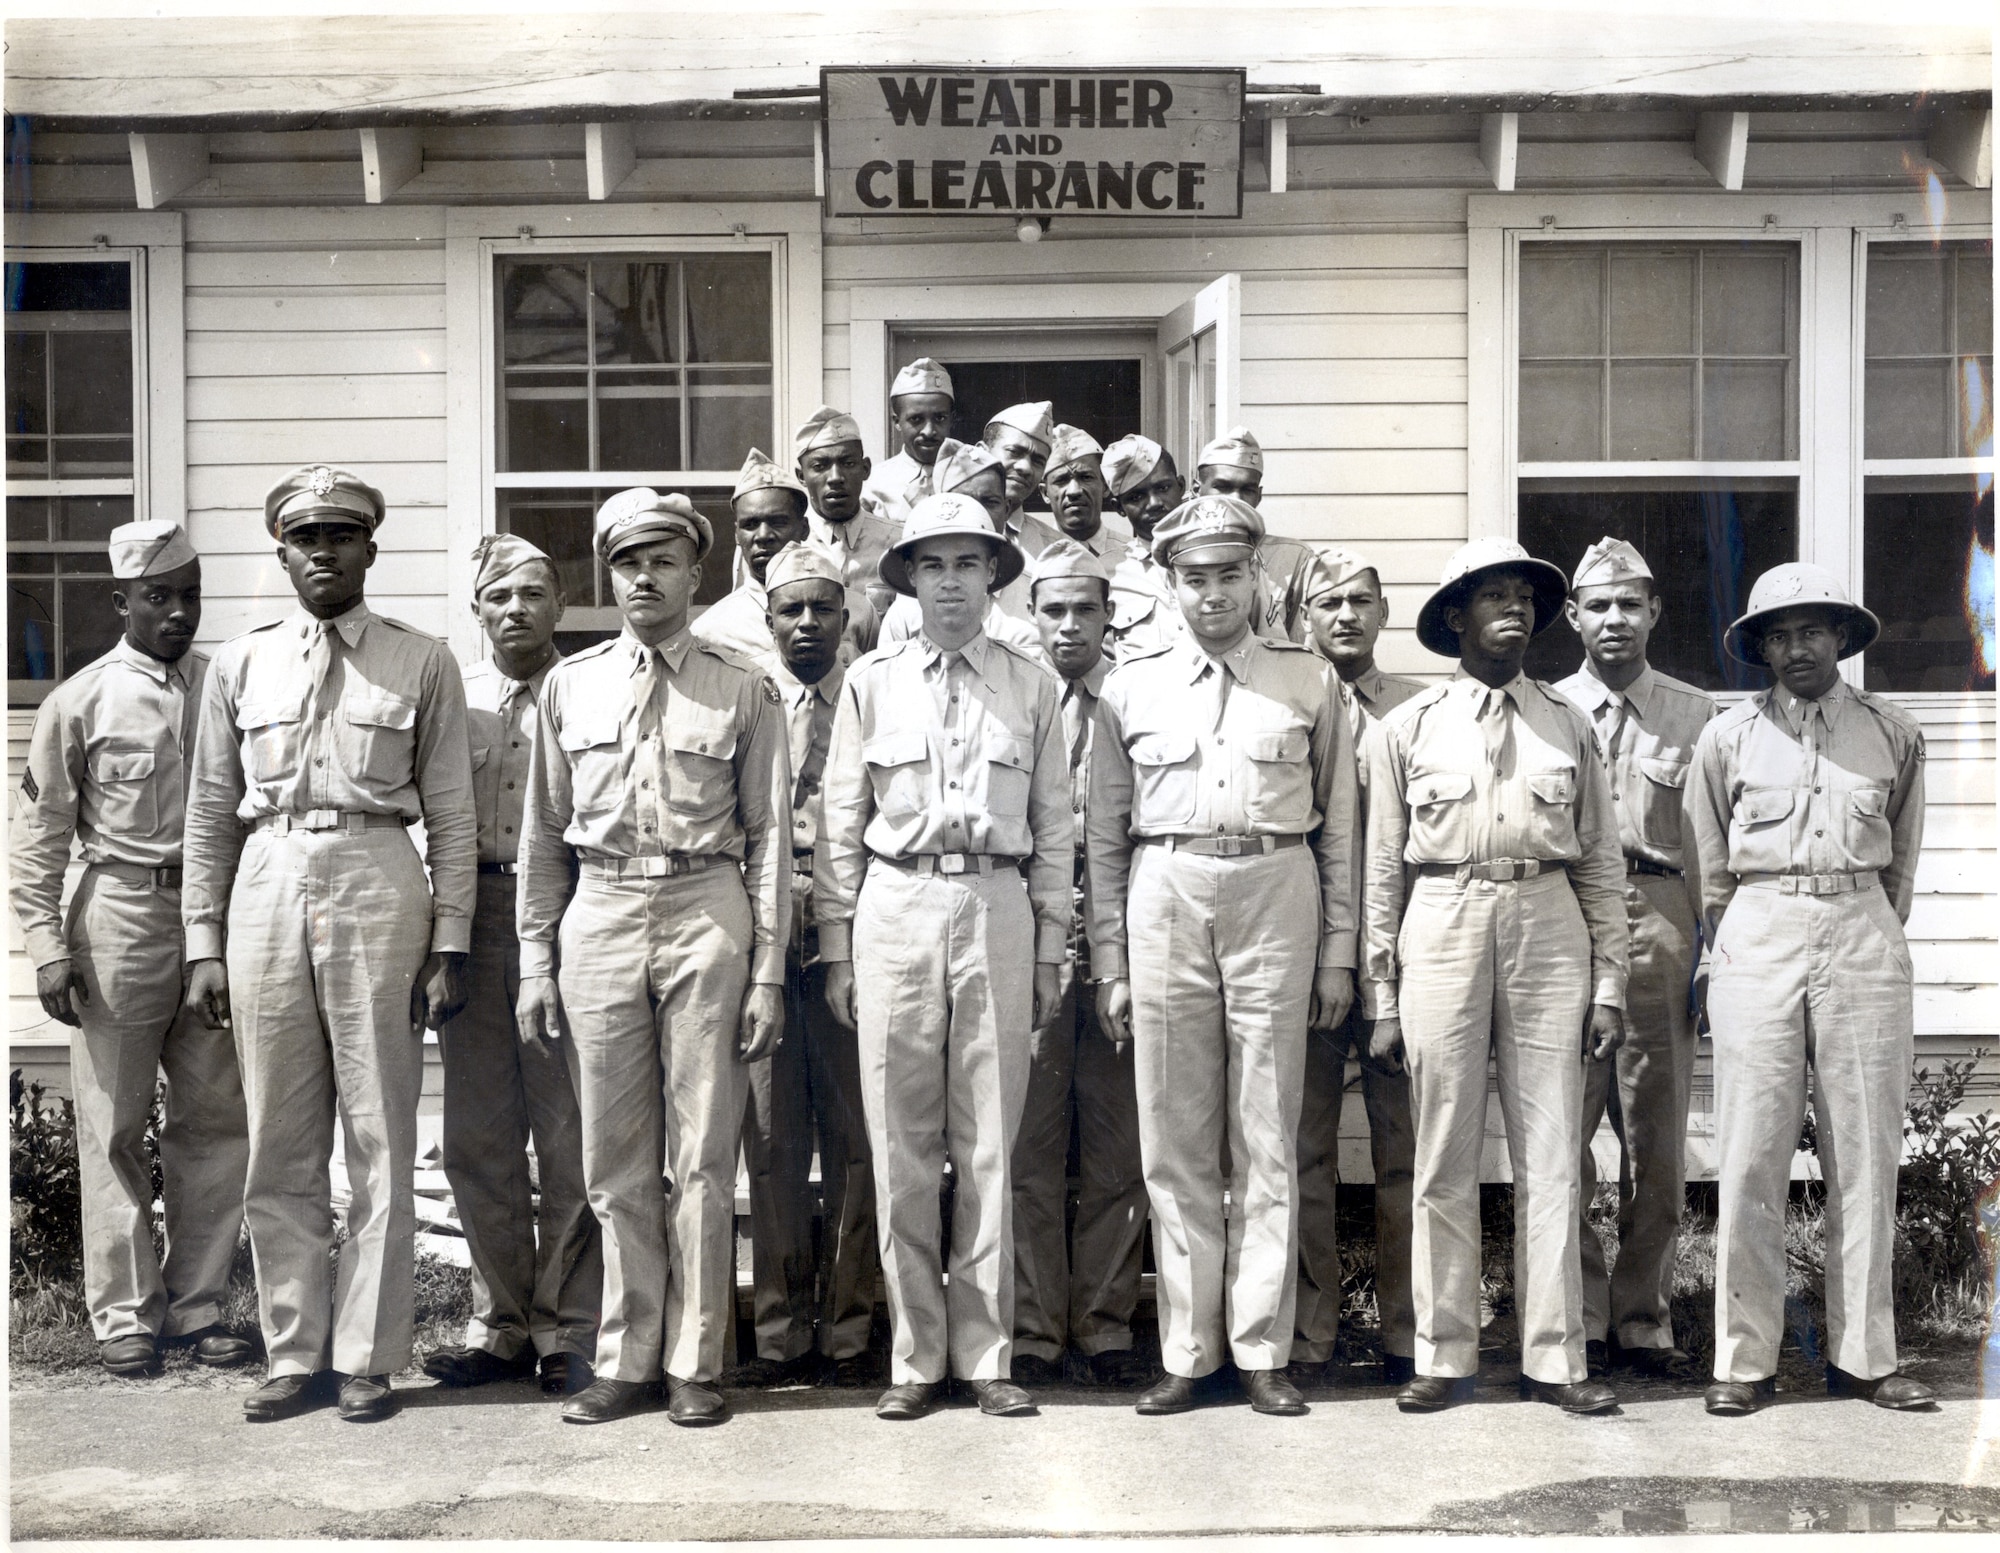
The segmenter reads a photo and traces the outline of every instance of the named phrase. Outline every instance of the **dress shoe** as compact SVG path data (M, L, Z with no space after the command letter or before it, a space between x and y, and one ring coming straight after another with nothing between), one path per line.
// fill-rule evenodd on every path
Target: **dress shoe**
M1694 1357L1678 1347L1658 1348L1620 1348L1615 1351L1616 1366L1628 1372L1645 1377L1688 1384L1701 1378L1701 1369Z
M870 1385L876 1377L877 1369L867 1353L830 1360L820 1384L834 1389L857 1389Z
M1775 1376L1749 1382L1715 1381L1706 1388L1703 1399L1706 1413L1717 1416L1748 1416L1776 1398Z
M291 1374L271 1377L244 1400L245 1419L252 1423L274 1422L290 1418L326 1405L336 1399L332 1372L320 1371L309 1375Z
M1319 1387L1329 1384L1329 1362L1302 1360L1292 1360L1281 1371L1273 1372L1280 1375L1295 1388Z
M726 1377L727 1385L741 1389L771 1389L812 1384L818 1377L821 1361L817 1351L809 1349L803 1354L787 1359L772 1359L760 1356L733 1368Z
M1035 1416L1038 1410L1029 1393L1011 1379L974 1379L967 1383L977 1399L980 1411L988 1416L1005 1417Z
M700 1427L720 1424L727 1417L727 1409L721 1393L713 1384L669 1376L667 1382L669 1395L668 1416L674 1424L689 1427Z
M1413 1357L1384 1353L1381 1362L1381 1384L1387 1387L1400 1387L1406 1385L1415 1378L1415 1362Z
M583 1424L597 1424L611 1421L632 1413L657 1394L657 1386L651 1382L627 1381L600 1376L565 1403L561 1412L562 1421Z
M1519 1389L1522 1399L1542 1402L1557 1406L1567 1413L1578 1415L1596 1414L1616 1408L1619 1400L1616 1391L1604 1381L1590 1379L1568 1383L1553 1383L1537 1380L1524 1374L1520 1378Z
M933 1405L937 1388L933 1383L912 1382L892 1385L880 1395L875 1410L879 1418L894 1421L913 1421L924 1417Z
M1162 1416L1181 1413L1190 1410L1194 1405L1194 1382L1190 1378L1167 1374L1143 1394L1135 1405L1135 1412L1145 1416Z
M1273 1369L1242 1371L1243 1386L1253 1410L1257 1413L1276 1416L1300 1416L1310 1410L1297 1388L1281 1373Z
M592 1364L581 1356L565 1352L556 1352L542 1356L539 1362L539 1381L541 1389L546 1395L576 1395L591 1385L595 1378Z
M1408 1413L1428 1413L1437 1412L1472 1398L1475 1387L1475 1377L1446 1377L1415 1375L1398 1393L1395 1400L1399 1410Z
M338 1411L341 1420L358 1423L382 1420L394 1415L399 1405L387 1375L350 1375L340 1385L338 1399Z
M249 1362L257 1356L258 1346L254 1340L216 1323L192 1332L162 1339L163 1347L190 1348L196 1362L208 1367L221 1368L233 1367Z
M140 1333L110 1339L99 1344L101 1364L108 1373L125 1378L143 1378L157 1374L160 1368L160 1357L157 1343L151 1335Z
M1611 1368L1611 1359L1607 1341L1602 1339L1589 1339L1585 1344L1587 1375L1592 1378L1600 1378L1608 1374Z
M1130 1349L1103 1351L1088 1357L1088 1369L1098 1385L1127 1389L1144 1386L1153 1376L1152 1364Z
M1826 1374L1828 1394L1837 1397L1851 1397L1872 1402L1878 1407L1900 1411L1924 1410L1934 1406L1937 1398L1933 1389L1909 1376L1896 1373L1873 1379L1864 1379L1829 1365Z
M1060 1359L1053 1361L1036 1356L1016 1352L1011 1360L1011 1379L1021 1386L1049 1387L1061 1384L1065 1377Z
M466 1388L524 1378L534 1370L534 1357L531 1349L510 1360L483 1349L471 1347L458 1347L438 1351L425 1358L422 1371L445 1387Z

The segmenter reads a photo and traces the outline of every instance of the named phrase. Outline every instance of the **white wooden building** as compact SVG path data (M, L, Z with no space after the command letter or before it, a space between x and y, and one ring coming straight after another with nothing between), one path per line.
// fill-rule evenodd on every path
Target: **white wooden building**
M1667 583L1661 666L1726 693L1757 684L1718 657L1719 632L1762 567L1799 556L1842 573L1888 628L1852 676L1907 703L1929 737L1929 823L1911 923L1924 1059L1992 1047L2000 1028L1996 969L1990 37L1982 26L1799 22L1780 7L1762 19L1446 9L1246 9L919 19L883 13L10 22L6 63L10 779L39 696L104 643L101 533L128 515L184 515L206 560L206 638L222 639L290 602L260 520L264 489L301 462L345 463L384 489L391 506L370 598L475 656L466 556L480 533L517 527L566 558L576 631L615 623L586 552L593 493L646 482L722 503L747 445L776 449L821 401L854 409L878 460L891 451L885 393L896 366L922 353L952 365L971 424L1029 387L1105 437L1138 428L1186 456L1216 426L1247 422L1270 450L1265 510L1277 532L1359 548L1378 560L1393 607L1385 667L1440 673L1408 630L1446 555L1470 535L1513 534L1566 569L1605 531L1639 541ZM1055 71L1224 66L1245 70L1240 217L1049 213L1026 242L1013 214L828 215L818 69L989 62L1003 36ZM9 917L12 1061L54 1075L61 1033L41 1017ZM1542 673L1567 672L1577 648L1560 630L1537 646ZM1690 1133L1706 1137L1705 1071Z

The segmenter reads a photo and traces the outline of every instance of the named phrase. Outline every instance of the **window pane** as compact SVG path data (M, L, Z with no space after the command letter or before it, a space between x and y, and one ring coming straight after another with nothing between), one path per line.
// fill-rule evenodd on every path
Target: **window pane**
M1520 458L1524 461L1600 460L1605 456L1603 445L1602 364L1594 362L1581 364L1525 363L1521 366L1520 421Z
M52 430L58 434L130 435L133 428L132 340L129 332L89 331L52 334L54 397Z
M1610 457L1615 460L1640 459L1690 459L1696 456L1694 429L1694 365L1691 361L1670 363L1614 361L1610 363Z
M508 375L505 392L502 469L510 471L557 470L582 470L590 468L587 376L583 373L528 373Z
M61 541L99 543L108 541L111 530L119 525L133 521L133 499L128 496L105 496L101 497L64 497L57 504L55 537Z
M504 259L500 261L499 305L501 317L502 359L505 364L581 364L587 360L587 295L586 266L583 262L555 264Z
M591 266L594 287L593 308L596 360L600 363L669 363L679 360L679 301L677 293L677 265L671 261L639 261L595 260Z
M13 576L13 560L10 556L8 624L9 676L10 680L55 680L55 582Z
M5 336L6 429L8 436L45 435L49 429L46 374L49 336L37 330L9 330Z
M1867 263L1866 306L1866 354L1871 357L1943 354L1950 348L1947 333L1948 303L1947 274L1951 253L1908 244L1876 244L1871 247Z
M1950 454L1946 405L1949 388L1949 366L1945 361L1868 362L1864 373L1864 457L1881 459L1942 457Z
M62 676L66 678L110 650L122 633L121 621L112 602L113 580L108 577L97 579L64 579L60 581L62 610L61 633Z
M6 516L7 538L9 542L44 542L49 540L50 502L45 498L28 498L14 497L6 500Z
M1600 355L1603 350L1602 254L1598 250L1579 255L1553 245L1537 243L1522 246L1520 264L1521 355L1525 357Z
M1705 255L1702 270L1702 349L1705 355L1788 355L1787 263L1781 254L1736 255L1711 252Z
M1993 357L1963 358L1957 364L1955 382L1958 404L1958 442L1955 455L1990 457L1993 451Z
M766 363L772 360L770 316L771 303L770 260L765 254L693 256L684 261L688 310L688 360L703 362Z
M1870 690L1914 692L1991 691L1995 688L1994 505L1990 488L1983 493L1966 481L1894 482L1871 480L1864 496L1864 604L1883 621L1883 634L1865 655L1864 682Z
M1526 481L1520 499L1519 539L1532 552L1571 573L1587 548L1605 535L1628 540L1647 558L1665 604L1651 641L1649 659L1656 668L1708 690L1756 688L1767 682L1762 672L1734 662L1722 649L1722 634L1738 615L1756 577L1771 567L1797 558L1797 505L1795 488L1755 489L1646 488L1558 489ZM1559 624L1536 637L1527 655L1527 673L1552 681L1575 671L1583 659L1577 635Z
M1611 329L1609 350L1613 356L1641 356L1692 353L1696 348L1694 321L1696 257L1693 252L1666 254L1628 254L1613 250L1610 262Z
M598 376L599 459L595 467L603 469L646 470L672 470L684 467L681 454L681 392L678 372L659 373L603 373Z
M1788 362L1734 361L1708 359L1703 366L1703 458L1711 460L1781 460L1791 456L1786 444Z
M692 467L700 469L726 469L739 467L752 446L765 446L773 435L771 382L768 368L750 371L694 371L690 375Z
M1960 254L1957 277L1955 350L1962 354L1988 353L1993 347L1992 293L1993 271L1989 244L1973 244Z
M5 265L6 309L9 313L64 312L129 312L131 308L131 266L124 260L68 262L10 262Z
M55 478L93 478L129 476L133 473L132 444L129 438L98 440L100 439L52 438Z
M590 608L600 602L596 594L593 526L595 509L612 492L503 490L498 493L498 531L515 534L538 546L555 560L569 606ZM601 602L609 605L608 591Z

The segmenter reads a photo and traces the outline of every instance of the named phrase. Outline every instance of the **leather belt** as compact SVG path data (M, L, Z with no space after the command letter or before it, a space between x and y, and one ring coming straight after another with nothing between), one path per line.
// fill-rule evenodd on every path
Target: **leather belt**
M399 816L336 810L312 810L299 814L283 813L258 817L252 824L252 829L283 835L293 831L323 832L342 831L352 834L370 830L406 828L411 822Z
M997 871L1023 872L1026 860L1018 857L960 853L924 854L906 858L891 857L885 854L871 853L871 861L883 863L925 878L937 875L953 876L971 873L990 875Z
M813 862L814 854L811 849L795 849L792 858L792 869L794 873L809 876L813 873Z
M1645 875L1672 878L1683 878L1684 874L1682 870L1666 866L1642 857L1626 855L1626 875Z
M703 872L716 867L735 864L735 859L722 855L670 854L631 858L579 858L579 871L583 877L600 880L651 879L677 877Z
M180 889L183 881L183 868L178 865L151 867L114 860L105 860L89 866L127 884L158 889Z
M478 865L478 872L484 874L514 876L519 873L518 863L481 860Z
M1304 845L1305 837L1295 833L1280 835L1239 836L1170 836L1138 838L1140 844L1202 856L1230 858L1269 855L1275 851Z
M1821 896L1854 893L1876 887L1879 882L1879 872L1871 870L1849 873L1803 874L1753 873L1739 876L1739 884L1744 887L1760 887L1776 889L1783 894Z
M1421 863L1415 868L1419 876L1429 878L1449 878L1461 884L1471 881L1506 882L1530 879L1540 875L1566 869L1567 864L1561 861L1501 859L1483 863L1450 864L1446 863Z

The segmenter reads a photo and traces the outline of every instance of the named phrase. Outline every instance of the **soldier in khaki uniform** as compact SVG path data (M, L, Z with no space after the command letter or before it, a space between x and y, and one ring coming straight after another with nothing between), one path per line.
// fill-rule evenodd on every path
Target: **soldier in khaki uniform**
M780 549L808 538L808 489L759 450L751 448L732 493L736 585L730 593L707 608L691 627L697 638L749 660L768 675L777 661L768 621L765 587L766 566Z
M862 650L872 649L881 618L895 598L878 577L879 558L900 534L901 511L879 506L869 494L871 461L865 455L859 424L850 414L822 405L793 435L796 471L810 497L809 538L842 557L851 631Z
M1403 1411L1432 1412L1470 1396L1478 1366L1480 1238L1478 1191L1490 1054L1496 1065L1515 1191L1515 1285L1522 1344L1521 1394L1581 1414L1615 1408L1616 1392L1587 1376L1579 1256L1581 1127L1585 1058L1603 1063L1620 1044L1628 955L1617 822L1589 726L1571 703L1520 671L1530 637L1559 618L1568 578L1507 539L1479 539L1455 551L1417 623L1418 640L1439 656L1458 655L1460 673L1404 703L1369 732L1365 964L1377 1017L1370 1047L1379 1059L1403 1048L1417 1130L1412 1259L1417 1375L1396 1397Z
M991 417L983 430L982 443L999 459L1005 472L1007 505L1005 535L1022 550L1027 560L1034 557L1023 540L1024 502L1042 484L1055 438L1051 402L1039 401L1008 406ZM1042 536L1053 537L1051 528L1041 523Z
M1288 1415L1306 1411L1297 1389L1280 1373L1290 1359L1298 1251L1296 1141L1308 1030L1338 1028L1353 998L1356 777L1351 737L1328 666L1301 649L1260 638L1249 626L1262 521L1253 507L1228 496L1188 501L1154 531L1155 558L1173 570L1188 638L1119 664L1105 681L1092 753L1088 856L1090 949L1100 983L1100 1021L1115 1039L1134 1038L1143 1166L1153 1213L1165 1378L1138 1401L1141 1414L1178 1413L1194 1404L1196 1382L1233 1357L1256 1411Z
M879 1209L879 1240L893 1326L892 1383L876 1407L881 1417L910 1420L927 1412L948 1372L969 1383L988 1414L1031 1413L1031 1398L1009 1379L1015 1285L1010 1163L1030 1073L1030 1031L1054 1017L1071 913L1072 821L1068 767L1055 681L1035 660L982 630L987 598L1020 570L1021 558L970 497L943 493L919 502L881 567L886 581L921 604L922 633L857 662L844 684L825 776L827 871L814 879L828 1002L842 1024L856 1026ZM955 1177L949 1292L942 1287L939 1192L948 1147Z
M253 1356L251 1343L221 1326L222 1302L239 1235L248 1144L243 1093L232 1039L182 1012L181 863L186 769L209 658L191 646L201 618L201 563L178 523L156 520L119 526L109 535L110 569L125 633L110 651L57 686L37 711L12 822L10 892L45 1013L75 1030L70 1046L81 1205L85 1296L102 1364L112 1374L131 1377L157 1373L160 1342L189 1346L204 1365L239 1365ZM152 1185L142 1140L161 1070L167 1080L160 1139L166 1255L155 1256L151 1230ZM86 866L65 920L61 896L74 838Z
M382 495L348 472L319 466L296 470L266 496L265 520L301 606L295 614L224 643L206 680L187 811L182 907L191 971L185 1002L210 1030L232 1023L248 1106L250 1151L245 1201L271 1378L244 1403L251 1421L280 1419L328 1400L330 1372L341 1372L340 1416L360 1422L394 1411L389 1376L409 1362L413 1337L414 1165L424 1026L438 1030L462 1009L477 882L477 827L462 676L444 643L370 611L362 594L384 510ZM334 1229L329 1165L338 1114L351 1193L337 1281L329 1269ZM427 840L420 858L407 829L421 820Z
M1150 439L1133 433L1107 446L1101 465L1109 495L1133 534L1114 571L1111 638L1118 651L1128 655L1168 644L1182 632L1174 590L1166 570L1152 559L1151 540L1159 521L1181 504L1186 484L1175 468L1171 454Z
M1078 543L1113 568L1124 555L1131 538L1129 527L1114 507L1108 516L1109 494L1102 468L1104 450L1087 432L1075 427L1059 424L1054 427L1051 451L1042 483L1043 498L1049 503L1053 522L1031 514L1027 520L1045 532L1042 547L1059 535Z
M713 534L686 497L637 488L613 495L596 514L596 553L611 571L624 628L618 637L555 665L544 686L524 823L518 910L522 975L517 1016L524 1041L562 1040L581 1104L584 1175L602 1233L606 1280L594 1383L564 1405L565 1420L596 1424L629 1413L667 1377L670 1419L685 1426L720 1423L726 1411L717 1385L734 1325L733 1185L751 1066L782 1036L785 944L790 932L790 782L780 695L761 670L692 636L686 617Z
M1261 634L1303 642L1308 634L1303 589L1314 555L1312 548L1297 541L1267 534L1259 546L1260 585L1255 627ZM1265 469L1263 450L1249 428L1239 426L1222 434L1202 448L1196 459L1198 489L1201 493L1229 495L1256 507L1261 504Z
M1643 1374L1690 1380L1695 1362L1674 1341L1671 1294L1685 1184L1685 1141L1697 1036L1688 993L1699 945L1695 914L1699 890L1682 842L1681 803L1695 743L1716 708L1709 695L1650 667L1646 647L1662 606L1646 561L1629 543L1607 537L1587 551L1573 577L1565 614L1586 648L1585 666L1555 687L1591 720L1611 788L1625 863L1625 907L1631 947L1624 1042L1611 1060L1586 1066L1580 1204L1587 1218L1579 1231L1588 1358L1596 1374L1616 1363ZM1598 1179L1590 1145L1608 1109L1621 1148L1619 1246L1614 1272L1587 1217Z
M1022 525L1017 521L1011 530L1008 473L998 454L982 443L962 444L946 438L933 465L932 479L938 494L956 494L972 498L987 515L995 535L1021 537ZM1024 571L995 591L987 603L983 628L989 638L1003 641L1032 655L1039 655L1041 637L1033 621ZM884 646L912 639L921 633L922 614L915 598L906 595L897 599L885 614L878 642ZM1027 535L1031 539L1053 538L1053 532Z
M1067 1345L1099 1383L1125 1386L1147 1378L1134 1350L1131 1323L1139 1298L1147 1204L1140 1157L1132 1045L1112 1040L1098 1025L1081 906L1090 749L1099 694L1110 665L1103 651L1109 616L1109 561L1067 537L1054 539L1029 568L1044 663L1057 675L1072 787L1079 907L1071 935L1075 958L1064 969L1061 1004L1055 1018L1036 1030L1025 1112L1014 1152L1014 1220L1016 1248L1014 1378L1030 1385L1058 1382ZM1066 1178L1073 1117L1078 1146L1079 1188L1073 1238L1066 1224Z
M1410 1288L1411 1195L1415 1147L1408 1078L1399 1061L1370 1055L1371 1013L1358 998L1340 1028L1308 1042L1298 1146L1300 1186L1300 1260L1292 1363L1300 1381L1319 1380L1334 1352L1342 1294L1337 1222L1338 1140L1348 1054L1357 1057L1371 1146L1375 1230L1375 1280L1384 1385L1401 1386L1413 1378L1415 1321ZM1377 567L1351 550L1321 551L1302 586L1312 650L1335 667L1342 701L1357 752L1368 728L1423 689L1421 682L1383 672L1373 660L1376 642L1389 614ZM1358 766L1360 801L1365 826L1367 770Z
M1740 661L1767 666L1777 683L1720 714L1702 732L1687 785L1686 818L1699 864L1703 919L1710 945L1709 1008L1714 1041L1719 1201L1717 1236L1714 1382L1704 1396L1709 1413L1747 1415L1771 1399L1785 1320L1786 1261L1784 1219L1790 1162L1805 1109L1808 1066L1826 1193L1827 1390L1898 1411L1932 1406L1932 1388L1898 1371L1891 1274L1903 1116L1913 1065L1912 963L1905 932L1924 824L1924 737L1909 712L1840 678L1838 662L1873 643L1881 627L1824 568L1793 562L1760 576L1726 643Z
M473 1310L463 1345L430 1354L424 1370L446 1386L474 1386L539 1370L542 1389L552 1395L575 1393L591 1383L603 1274L598 1228L584 1189L580 1120L572 1078L558 1050L519 1041L513 1016L520 975L516 923L517 867L540 689L560 655L553 642L565 605L560 577L547 554L517 535L486 535L474 551L473 607L492 653L464 671L478 828L479 874L466 1007L438 1033L444 1068L443 1160L472 1260ZM536 1169L531 1179L528 1150L532 1138Z
M874 513L900 526L912 505L935 492L930 478L941 446L949 434L954 406L954 387L948 371L935 360L923 356L900 370L890 386L889 400L892 422L903 448L868 475L864 495Z

